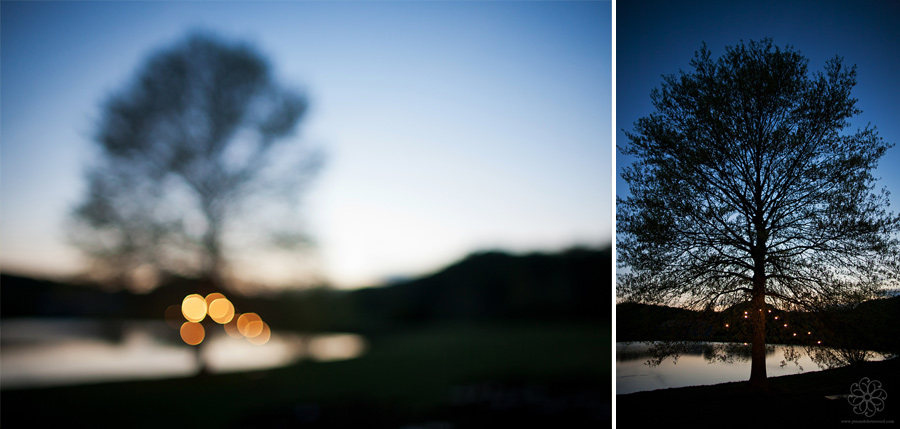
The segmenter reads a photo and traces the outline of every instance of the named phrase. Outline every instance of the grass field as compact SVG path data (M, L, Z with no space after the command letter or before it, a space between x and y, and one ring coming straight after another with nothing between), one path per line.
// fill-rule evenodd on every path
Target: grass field
M2 391L2 428L67 426L82 427L194 427L198 428L279 427L485 427L503 424L546 422L552 426L583 427L609 426L612 391L611 334L608 325L534 324L451 325L423 326L369 339L369 352L357 359L330 363L302 362L289 367L265 371L174 379L39 389Z
M823 428L862 425L879 427L887 423L896 424L900 409L895 398L900 389L900 357L888 360L872 362L794 375L769 378L768 392L759 392L750 388L746 382L737 382L639 392L616 397L616 418L619 425L625 427L622 422L639 427L667 426L674 427L702 424L723 425L730 428L793 427L808 427ZM851 386L866 379L878 382L878 388L886 392L887 399L881 402L884 407L867 417L846 398L852 391Z

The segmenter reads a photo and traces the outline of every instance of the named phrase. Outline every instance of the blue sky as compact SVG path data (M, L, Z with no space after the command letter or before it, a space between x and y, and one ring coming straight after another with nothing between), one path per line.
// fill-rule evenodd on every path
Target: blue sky
M201 28L234 40L250 41L269 57L280 80L304 90L310 96L311 108L297 138L324 149L329 161L305 202L304 221L319 247L310 260L334 284L347 287L369 285L390 277L426 274L473 251L498 248L514 251L555 250L575 245L600 246L612 240L611 2L592 2L10 2L2 2L0 82L0 245L0 266L5 270L56 275L75 272L81 265L77 251L65 243L65 218L85 190L81 172L93 157L92 135L102 99L125 84L149 53L183 38L188 31ZM272 257L237 262L251 276L301 275L307 264Z
M705 41L714 58L726 52L724 47L769 37L779 46L791 45L809 60L809 72L822 71L826 61L840 55L848 65L856 64L858 83L852 93L864 113L851 120L850 132L871 123L876 126L882 138L889 142L900 143L900 105L898 101L900 74L900 2L888 0L791 0L785 1L763 0L733 2L700 0L680 1L642 0L616 3L616 145L626 144L622 129L631 130L636 119L652 113L650 91L662 82L661 76L690 70L689 63ZM892 191L891 210L896 214L900 209L900 146L895 145L882 159L875 177L882 177L880 185ZM617 153L616 162L618 172L634 160ZM621 196L627 195L627 185L617 174L616 193Z

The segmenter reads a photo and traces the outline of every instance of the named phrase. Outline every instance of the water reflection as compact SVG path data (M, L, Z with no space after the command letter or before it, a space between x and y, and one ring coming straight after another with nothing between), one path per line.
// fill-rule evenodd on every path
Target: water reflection
M751 357L750 345L743 343L682 342L681 342L659 342L619 343L617 349L617 361L623 361L642 360L646 364L652 367L658 366L670 359L674 365L683 356L700 356L708 362L722 362L726 363L747 362ZM777 348L773 345L767 345L766 350L767 358L773 355Z
M11 320L2 322L0 328L2 343L0 350L0 388L49 386L107 381L119 381L154 378L192 376L199 371L194 349L185 346L168 325L161 321L131 321L118 323L82 320ZM208 369L215 373L271 368L292 364L306 358L322 362L355 358L365 353L367 344L363 337L351 334L328 334L305 336L294 333L268 331L267 342L254 345L242 336L235 337L216 329L206 335L202 357Z
M616 394L624 394L649 390L697 385L706 385L747 380L750 373L750 345L737 343L672 342L616 343ZM861 360L882 360L890 356L879 352L840 349L812 346L767 345L766 354L766 370L769 377L790 375L842 366Z

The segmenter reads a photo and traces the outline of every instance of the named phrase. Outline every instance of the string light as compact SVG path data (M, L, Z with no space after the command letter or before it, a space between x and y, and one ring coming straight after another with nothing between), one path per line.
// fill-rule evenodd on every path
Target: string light
M231 321L234 316L234 308L232 303L224 297L220 298L215 298L208 307L207 313L216 323L225 324Z
M188 344L193 346L198 345L204 340L205 335L205 331L201 323L193 322L184 322L180 329L180 334L183 341Z
M204 297L198 294L190 294L185 297L181 306L170 306L165 313L167 322L174 328L179 330L183 341L190 345L199 345L207 335L201 322L208 316L215 322L224 326L225 332L232 337L246 337L251 343L259 345L264 344L271 338L271 332L269 326L255 313L240 314L235 312L234 306L222 293L212 293ZM178 326L178 313L182 314L187 321Z
M215 300L220 299L225 299L225 297L223 294L216 292L208 294L205 298L207 305L208 308Z
M191 294L184 298L181 308L183 316L190 322L200 322L206 317L207 307L205 299L200 294Z

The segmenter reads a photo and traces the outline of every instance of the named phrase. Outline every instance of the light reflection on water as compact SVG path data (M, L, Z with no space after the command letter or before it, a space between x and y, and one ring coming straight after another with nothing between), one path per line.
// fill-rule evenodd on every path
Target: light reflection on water
M0 324L0 388L51 386L95 382L193 376L199 370L194 349L172 338L171 328L164 322L136 321L124 323L119 331L102 322L79 320L10 320ZM208 369L215 373L221 373L278 367L291 364L305 358L317 361L329 361L355 358L364 353L367 345L361 336L350 334L323 334L304 337L298 334L273 332L268 342L262 345L250 344L245 338L233 338L222 332L214 332L205 341L200 351Z
M653 360L650 349L651 343L616 343L616 394L623 394L660 389L713 384L749 380L750 370L749 345L744 351L739 344L708 343L698 343L694 350L681 354L677 359L667 358L657 365L647 364ZM792 347L780 345L771 345L767 347L766 362L766 372L768 377L773 377L818 371L833 365L823 362L820 356L811 357L804 347ZM869 360L881 360L886 357L878 353L865 352ZM826 351L831 350L819 346L818 351ZM728 354L722 354L727 348Z

